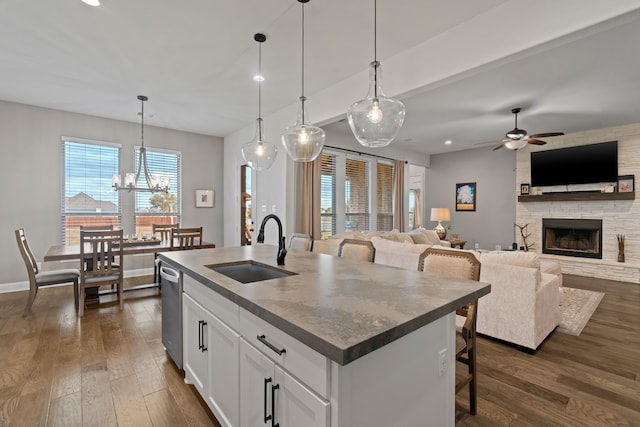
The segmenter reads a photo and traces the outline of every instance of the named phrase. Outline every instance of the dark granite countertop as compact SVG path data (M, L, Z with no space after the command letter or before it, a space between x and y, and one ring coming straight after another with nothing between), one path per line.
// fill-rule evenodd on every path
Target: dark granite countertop
M485 283L439 277L420 272L343 259L328 255L290 250L286 257L286 265L278 267L298 274L282 278L243 284L210 269L207 265L251 260L275 267L277 247L270 245L253 245L253 246L204 249L160 253L158 257L179 267L183 272L339 364L345 365L453 311L457 308L490 292L490 285Z

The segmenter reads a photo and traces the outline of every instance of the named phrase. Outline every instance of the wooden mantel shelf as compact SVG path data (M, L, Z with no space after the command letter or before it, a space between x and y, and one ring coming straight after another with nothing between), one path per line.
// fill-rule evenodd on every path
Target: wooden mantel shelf
M522 195L518 196L518 202L534 202L557 201L591 201L614 200L635 200L635 192L613 192L609 193L599 192L558 192L556 193L552 193L540 195Z

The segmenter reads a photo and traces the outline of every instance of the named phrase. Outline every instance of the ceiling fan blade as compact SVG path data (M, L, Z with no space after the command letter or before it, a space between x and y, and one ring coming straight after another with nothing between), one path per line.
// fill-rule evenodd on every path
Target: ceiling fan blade
M492 152L493 151L497 150L503 147L504 145L504 143L503 143L499 145L494 148L493 148Z
M551 137L564 135L564 133L560 132L553 132L549 133L543 133L531 135L529 137L530 139L534 139Z
M545 145L546 143L546 141L544 141L537 139L528 138L527 141L529 144L538 145Z

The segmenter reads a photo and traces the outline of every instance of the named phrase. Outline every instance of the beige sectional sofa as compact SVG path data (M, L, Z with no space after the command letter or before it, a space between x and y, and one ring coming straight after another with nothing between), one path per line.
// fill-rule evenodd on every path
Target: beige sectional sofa
M547 260L541 260L536 253L519 251L464 251L474 253L481 263L480 281L491 284L491 292L479 300L478 307L477 332L518 346L525 350L534 351L560 322L562 275L559 263ZM337 256L340 242L345 238L352 238L372 241L376 249L374 262L401 268L418 269L420 254L433 245L450 246L447 241L441 241L433 230L418 229L408 233L390 232L344 233L325 240L318 240L313 242L313 251Z

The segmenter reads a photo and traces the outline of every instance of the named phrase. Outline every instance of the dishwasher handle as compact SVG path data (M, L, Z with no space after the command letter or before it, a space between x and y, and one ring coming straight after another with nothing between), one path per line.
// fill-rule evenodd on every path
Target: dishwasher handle
M178 270L164 266L160 266L160 274L163 279L169 282L174 283L179 283L180 274Z

